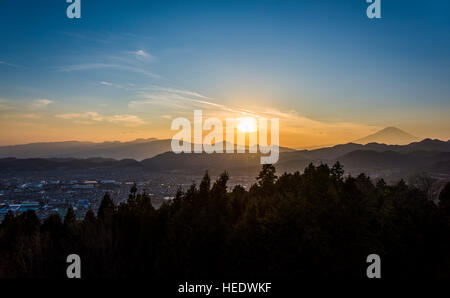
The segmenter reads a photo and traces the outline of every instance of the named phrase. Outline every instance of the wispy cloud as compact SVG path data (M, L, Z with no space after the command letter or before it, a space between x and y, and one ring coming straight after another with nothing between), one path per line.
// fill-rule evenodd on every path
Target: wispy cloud
M127 86L124 86L120 84L113 83L108 81L102 81L98 83L100 84L99 85L105 86L108 87L112 87L120 89L128 90L132 90L133 89Z
M135 115L115 115L113 116L105 118L109 121L109 122L123 124L126 126L132 127L133 126L138 126L142 125L147 124L147 122Z
M134 54L141 57L149 57L150 55L143 50L137 50L139 51L135 51Z
M13 109L13 107L10 103L10 102L4 99L1 99L0 97L0 111L4 111Z
M0 111L12 110L16 109L20 109L39 110L44 109L49 105L53 103L54 102L48 99L44 99L24 100L25 101L19 100L14 100L10 99L10 100L0 98Z
M42 119L42 115L41 115L34 113L28 113L24 114L20 114L19 117L23 117L22 118L35 120Z
M33 109L41 109L45 108L49 105L53 103L53 101L46 99L36 99L35 101L34 99L30 105L30 108Z
M10 114L2 115L2 118L9 119L11 120L9 121L16 123L21 122L25 120L39 120L43 119L43 116L39 114L35 113L8 113Z
M149 63L153 62L157 59L154 56L142 49L140 49L133 51L128 51L122 52L111 55L102 55L101 58L94 62L87 61L83 63L62 66L58 67L59 70L67 72L84 71L111 69L139 74L148 77L156 79L161 79L161 76L148 70Z
M70 120L75 119L86 119L94 121L102 121L103 119L103 117L99 115L99 113L98 112L94 112L88 111L89 112L79 113L73 113L59 114L55 116L62 119Z
M218 110L233 114L258 117L258 114L250 111L232 107L218 103L217 100L193 91L154 86L148 91L143 91L138 95L143 99L130 101L128 105L131 108L135 108L140 106L149 104L172 108L188 110L192 110L192 108L200 108L214 110Z
M156 60L156 59L154 56L147 52L141 49L139 50L128 52L131 54L137 59L140 61L147 62L152 62Z
M67 120L73 120L74 123L81 124L92 124L95 122L99 122L104 121L113 123L118 124L123 124L124 126L131 127L147 124L147 122L135 115L123 114L119 115L107 116L100 115L98 112L89 111L82 113L72 113L62 114L56 115L56 117Z
M171 88L156 86L154 86L151 88L157 91L164 91L170 93L181 94L194 97L211 100L213 99L210 97L205 96L197 92L192 91L188 90L184 90Z
M79 64L64 66L59 68L60 70L68 72L78 71L82 71L100 69L114 69L137 73L148 77L155 78L162 78L158 75L141 68L132 66L118 64L98 63L82 63L84 64Z
M100 63L82 63L84 64L79 64L71 65L60 67L61 70L69 72L76 71L90 70L94 69L111 68L117 67L119 65Z
M88 41L93 42L107 43L108 41L105 37L104 33L102 33L92 32L88 34L84 34L73 32L64 32L62 33L70 37Z
M76 120L74 121L73 122L73 123L78 124L86 125L90 125L94 123L93 122L84 120Z
M4 61L0 61L0 65L4 65L12 67L21 67L20 65L12 64L14 63L9 63Z

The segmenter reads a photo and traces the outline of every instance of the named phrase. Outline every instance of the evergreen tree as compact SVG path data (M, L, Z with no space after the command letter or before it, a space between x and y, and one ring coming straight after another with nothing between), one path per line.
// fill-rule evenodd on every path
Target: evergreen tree
M66 214L64 218L64 223L65 227L70 228L76 227L75 226L77 222L76 215L72 206L71 205L68 209Z
M97 216L100 222L104 224L108 225L112 223L112 218L114 214L115 210L115 207L113 202L111 198L110 197L109 193L105 193L98 210Z

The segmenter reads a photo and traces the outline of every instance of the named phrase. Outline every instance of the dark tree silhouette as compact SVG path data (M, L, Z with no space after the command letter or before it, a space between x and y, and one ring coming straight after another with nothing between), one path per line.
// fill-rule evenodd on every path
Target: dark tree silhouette
M147 278L153 280L233 279L276 278L290 281L315 278L365 278L366 256L375 252L382 257L383 278L450 278L450 182L441 190L438 204L429 199L429 193L417 186L406 184L403 180L393 185L388 185L381 179L374 183L370 177L360 173L356 178L344 175L343 166L337 163L331 168L324 164L316 165L310 164L303 172L287 173L277 176L273 165L264 165L254 185L247 190L240 185L228 190L229 174L223 173L213 183L207 171L198 186L194 183L187 191L178 190L174 199L164 204L158 209L153 208L150 197L133 185L126 203L115 206L109 194L105 194L96 216L92 210L88 211L82 221L77 220L73 209L69 208L63 222L57 214L51 215L41 224L33 211L28 211L16 216L8 212L0 226L0 277L41 277L64 278L67 254L76 253L82 257L84 278L112 277Z

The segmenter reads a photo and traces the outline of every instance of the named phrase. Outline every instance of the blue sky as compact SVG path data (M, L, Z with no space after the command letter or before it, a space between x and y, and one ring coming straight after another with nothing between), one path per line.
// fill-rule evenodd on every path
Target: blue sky
M170 137L170 119L180 115L192 115L193 108L202 108L217 116L230 109L283 117L285 142L293 146L321 145L349 141L386 126L397 126L419 136L450 139L450 17L450 1L428 1L382 0L382 19L368 19L364 13L368 4L364 0L332 1L131 1L82 0L82 19L67 19L65 12L67 5L64 0L32 1L0 0L0 125L9 128L0 134L0 144L71 139L94 140L132 139L136 137Z

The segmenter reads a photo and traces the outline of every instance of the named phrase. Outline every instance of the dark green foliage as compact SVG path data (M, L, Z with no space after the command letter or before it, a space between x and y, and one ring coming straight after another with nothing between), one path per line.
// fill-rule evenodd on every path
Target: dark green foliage
M0 277L65 277L66 256L73 253L80 254L82 261L83 278L110 277L135 277L157 279L194 279L281 278L285 280L297 280L303 278L365 278L366 256L375 253L381 255L383 278L450 278L450 183L441 191L439 205L428 199L427 193L402 181L395 185L388 185L381 179L374 184L364 173L356 177L345 176L341 164L336 164L330 168L326 165L315 166L311 164L304 171L277 176L273 165L264 165L256 183L248 191L239 185L229 191L227 187L229 176L225 172L212 183L207 172L198 187L194 184L185 192L178 191L174 199L155 210L148 195L139 192L135 184L131 189L127 203L115 206L108 193L104 196L97 214L89 210L83 221L78 221L71 207L63 220L57 215L52 215L41 224L31 210L15 217L12 213L7 214L0 227Z
M68 209L64 219L64 224L67 228L71 228L75 227L77 223L76 216L76 215L71 205Z

